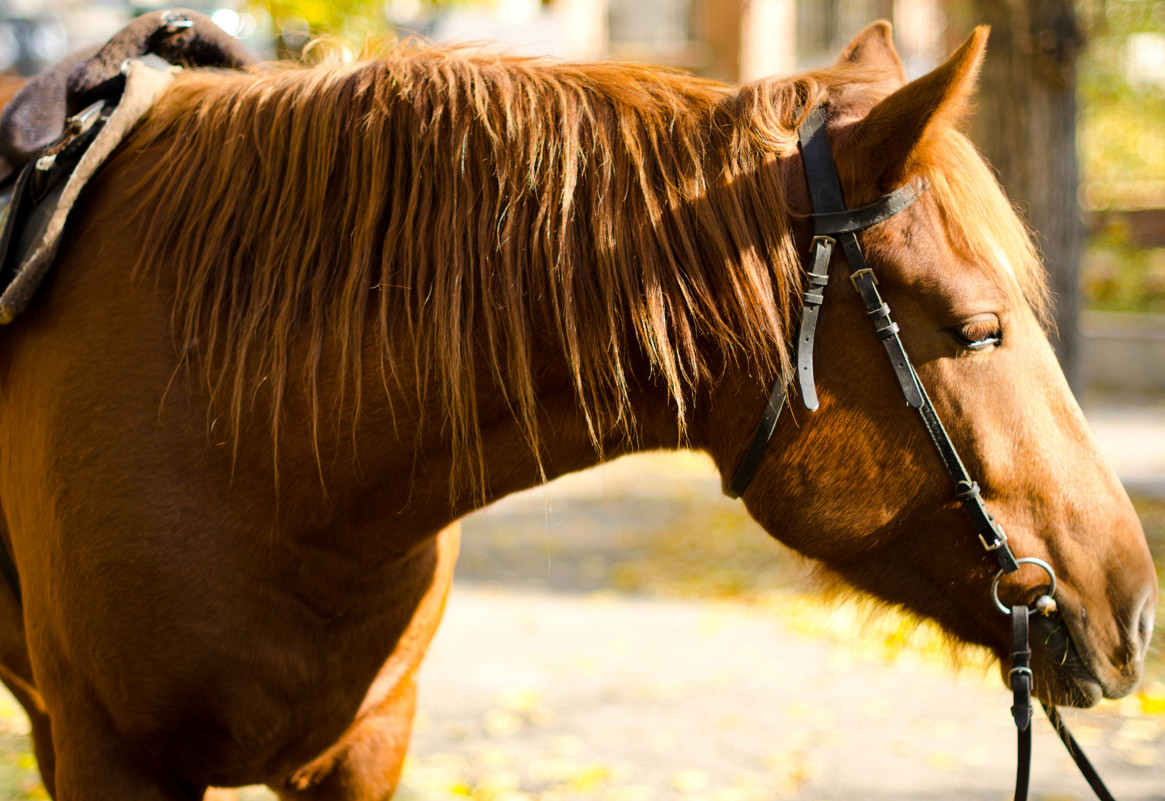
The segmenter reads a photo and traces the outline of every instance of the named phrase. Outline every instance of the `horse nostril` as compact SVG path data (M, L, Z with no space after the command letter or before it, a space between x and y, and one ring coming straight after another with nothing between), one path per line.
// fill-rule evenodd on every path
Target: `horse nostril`
M1147 654L1154 628L1155 610L1152 599L1148 599L1145 603L1138 618L1137 625L1137 636L1136 641L1140 647L1140 654L1143 655Z
M1147 654L1153 634L1154 628L1156 604L1156 592L1148 592L1142 599L1139 605L1135 610L1129 626L1129 643L1132 657L1135 662L1144 658Z

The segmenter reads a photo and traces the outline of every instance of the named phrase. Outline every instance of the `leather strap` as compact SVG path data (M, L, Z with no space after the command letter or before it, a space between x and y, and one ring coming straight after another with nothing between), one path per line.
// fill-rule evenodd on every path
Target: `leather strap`
M777 380L769 397L752 441L736 472L730 485L726 492L727 496L734 499L739 498L750 482L770 440L786 400L785 384Z
M1012 646L1010 654L1012 665L1009 675L1009 681L1013 694L1012 715L1018 730L1023 731L1030 727L1032 716L1030 697L1032 674L1030 666L1031 654L1029 643L1029 608L1024 605L1011 606L1012 636Z
M908 405L917 410L945 468L955 487L956 496L970 516L983 546L1008 574L1019 568L1006 542L1006 536L982 503L977 484L970 477L912 365L888 306L880 295L875 274L867 265L853 226L882 222L912 204L926 187L921 181L907 184L871 205L856 210L839 211L830 204L844 201L829 145L824 133L825 111L821 105L811 111L799 132L802 154L813 204L815 262L808 279L810 287L804 294L805 303L798 340L798 377L803 400L810 411L818 407L813 371L813 342L834 241L840 243L850 267L850 281L863 300L867 314L886 352L899 385Z
M853 270L859 261L866 266L855 234L888 219L913 204L925 189L925 183L917 181L902 186L869 205L853 209L846 208L842 189L826 133L826 108L822 103L811 110L798 130L799 142L813 210L812 268L807 274L808 289L803 294L803 310L799 326L797 356L797 374L801 399L808 410L815 411L819 406L815 385L813 355L816 328L829 277L828 270L835 243L841 244ZM883 341L897 369L904 369L902 359L895 356L894 350L902 351L901 342ZM908 384L903 383L904 393Z
M1030 726L1025 729L1017 731L1017 763L1014 801L1026 801L1030 782L1030 770L1032 751L1032 730Z
M840 201L841 189L824 129L825 111L819 105L808 116L799 133L804 162L814 207L814 243L830 242L827 232L833 234L842 247L851 270L850 281L863 300L867 314L888 356L896 378L908 405L917 410L955 487L957 497L972 518L983 547L993 555L1005 572L1012 573L1019 567L1006 542L1006 536L982 503L977 484L970 477L915 371L899 335L899 327L892 319L890 309L879 293L875 274L868 266L856 236L857 226L878 224L911 205L926 187L922 182L907 184L871 205L851 211L837 211L827 204ZM827 271L815 263L810 279L811 289L805 293L806 309L803 313L798 343L798 374L803 399L811 411L819 406L813 381L812 348L826 278L822 274Z
M893 191L872 204L854 209L844 209L836 211L815 211L813 218L815 235L819 236L862 231L894 216L915 202L927 188L924 181L913 181Z
M877 288L877 278L865 260L853 226L873 225L883 221L911 205L926 187L922 181L913 182L860 209L845 210L842 191L825 131L825 107L819 106L810 111L798 132L814 214L813 267L809 270L797 346L797 374L802 400L810 411L818 408L813 368L813 349L816 329L835 245L840 243L851 269L850 281L863 300L867 314L889 358L894 373L908 405L917 410L954 487L956 497L971 517L983 548L993 555L1004 572L1011 573L1019 568L1004 533L984 505L977 485L968 473L912 365L889 309ZM774 387L753 438L725 494L738 498L750 483L773 432L785 399L786 389L779 383Z
M874 325L875 333L882 343L908 405L916 409L922 408L924 402L921 385L914 372L899 335L899 326L890 318L890 308L883 300L877 288L877 280L872 270L868 268L854 234L844 234L842 240L852 271L850 278L852 284L865 303L867 316Z
M813 238L813 267L807 274L808 288L803 294L803 307L798 336L797 373L801 399L808 410L813 411L818 408L819 403L815 390L815 381L813 369L813 351L816 327L820 310L824 300L824 291L828 281L828 271L835 242L830 236Z
M1016 780L1014 801L1023 801L1027 798L1030 775L1032 733L1031 729L1032 709L1030 696L1032 681L1032 673L1030 668L1029 623L1029 608L1022 605L1011 606L1012 636L1011 658L1012 667L1009 673L1009 681L1013 694L1012 716L1016 726L1018 738Z
M1031 697L1032 673L1030 668L1029 623L1030 609L1024 605L1011 606L1012 636L1010 683L1013 693L1012 715L1017 728L1017 763L1014 801L1026 801L1030 780L1030 766L1032 750L1032 712ZM1086 781L1100 801L1116 801L1113 796L1066 726L1056 707L1041 700L1041 704L1050 722Z
M983 547L998 560L1002 574L1015 572L1019 567L1004 534L983 503L978 485L971 479L906 352L890 310L877 289L877 279L865 260L855 233L894 215L915 201L926 184L912 184L891 193L870 206L846 211L824 128L825 114L820 106L809 113L799 132L803 159L814 209L813 266L808 273L798 344L798 376L803 400L811 411L818 406L813 377L812 353L817 321L828 280L828 268L836 244L840 243L851 268L850 281L865 303L866 312L891 361L892 368L908 405L917 411L955 488L955 495L973 521ZM1029 608L1013 605L1010 684L1013 694L1012 715L1018 731L1015 801L1027 801L1032 748L1031 653L1029 642ZM786 399L784 385L778 382L773 389L751 443L726 493L732 498L739 497L749 483L763 455ZM1044 709L1065 746L1100 801L1115 801L1065 726L1054 706L1044 704Z
M813 350L817 323L824 297L825 286L828 282L828 268L835 242L833 237L819 235L814 214L813 266L808 279L811 288L804 294L804 304L798 332L797 371L801 399L807 409L813 411L819 407L813 371ZM826 132L826 118L824 105L818 105L811 110L798 130L800 148L813 212L835 212L846 208Z
M1041 705L1072 759L1089 785L1100 801L1115 801L1115 799L1064 723L1056 707L1041 701Z
M856 268L849 278L865 304L867 314L875 328L875 332L883 344L908 405L916 409L943 465L954 485L956 497L970 516L984 549L991 553L1005 573L1011 573L1018 569L1018 564L1008 545L1006 536L982 501L978 485L970 476L914 368L899 336L899 327L892 320L889 307L879 294L875 274L868 268L855 239L852 251L846 248L851 266Z
M820 406L815 387L813 351L817 326L835 246L840 242L851 265L866 265L855 233L890 218L912 204L926 188L925 182L918 180L897 189L869 206L847 210L825 130L826 115L824 106L817 106L808 113L798 132L813 210L814 237L811 243L812 267L808 269L797 343L797 378L802 402L811 412ZM726 491L728 497L737 498L749 484L763 454L785 401L786 389L779 384L774 387L753 438ZM921 404L921 398L913 388L916 382L894 323L888 318L889 308L879 300L876 306L885 310L884 323L875 320L878 330L886 332L884 342L904 393L914 406ZM873 274L867 270L873 285ZM780 395L780 403L773 402Z
M831 149L826 132L826 104L819 104L808 113L798 130L800 148L812 204L815 215L824 212L835 212L845 210L846 206Z

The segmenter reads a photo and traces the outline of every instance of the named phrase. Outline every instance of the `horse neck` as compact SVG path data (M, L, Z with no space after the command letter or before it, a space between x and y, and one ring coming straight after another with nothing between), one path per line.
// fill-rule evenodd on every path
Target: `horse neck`
M647 361L639 357L629 360L628 416L621 419L599 412L586 413L580 403L560 344L541 339L533 361L536 383L538 443L531 443L508 398L501 392L489 370L483 364L476 370L478 439L471 454L455 454L447 422L433 415L420 421L419 436L411 440L415 429L398 424L387 446L401 456L393 471L406 470L410 479L399 484L401 505L423 510L442 524L483 506L499 498L633 452L679 447L684 443L674 405L670 404L666 389L650 379ZM407 400L411 387L389 398L398 410L416 406Z

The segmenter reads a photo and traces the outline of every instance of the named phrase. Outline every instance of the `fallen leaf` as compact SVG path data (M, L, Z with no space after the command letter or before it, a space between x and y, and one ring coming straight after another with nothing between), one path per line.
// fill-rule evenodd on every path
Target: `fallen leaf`
M670 783L673 788L684 794L693 794L700 793L706 790L710 783L710 777L706 772L698 770L685 770L674 774L670 779Z

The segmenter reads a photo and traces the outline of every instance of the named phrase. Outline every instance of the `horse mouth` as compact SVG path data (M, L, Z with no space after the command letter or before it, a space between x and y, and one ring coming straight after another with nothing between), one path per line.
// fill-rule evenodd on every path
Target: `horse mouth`
M1030 635L1034 673L1033 691L1036 696L1051 704L1080 708L1095 706L1102 698L1118 698L1128 694L1136 686L1139 672L1104 679L1095 657L1086 647L1078 647L1079 638L1074 637L1065 618L1060 615L1048 616L1032 615Z

